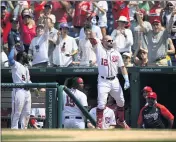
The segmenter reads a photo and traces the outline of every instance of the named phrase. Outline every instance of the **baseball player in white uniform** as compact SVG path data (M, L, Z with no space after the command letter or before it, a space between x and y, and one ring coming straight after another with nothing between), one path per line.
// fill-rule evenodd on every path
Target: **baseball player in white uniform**
M120 67L123 76L125 80L124 88L125 90L129 88L130 87L128 75L127 71L125 67L121 56L119 52L114 49L115 45L113 43L112 37L107 35L103 39L102 43L98 41L98 40L94 38L93 34L91 34L89 39L92 44L96 50L98 69L98 74L99 72L98 79L98 94L97 123L97 128L100 129L104 126L102 125L103 119L103 112L106 106L107 102L108 93L116 100L117 108L117 115L118 117L117 124L124 128L129 129L129 127L126 123L124 117L124 104L125 102L122 89L120 85L119 81L117 77L118 71L118 67Z
M115 115L113 110L108 107L106 107L103 112L103 116L102 129L111 129L115 128L116 124L116 120ZM92 117L96 120L97 118L97 107L95 107L91 109L90 112L89 112ZM90 123L89 119L87 123L88 128L96 128Z
M81 111L70 97L64 92L63 93L63 97L64 107L63 111L64 115L64 128L72 128L85 129L85 120L84 116ZM86 107L88 106L87 100L87 96L82 92L78 90L79 86L79 84L83 84L83 80L82 79L78 77L77 79L77 77L70 80L72 82L71 85L70 90L73 94L85 108Z
M26 129L27 127L30 116L31 108L31 94L29 90L30 89L21 88L17 88L12 90L12 105L11 124L11 128L14 129L18 129L18 123L19 121L21 125L21 129ZM28 65L28 57L26 53L24 52L19 52L16 57L16 59L17 61L14 60L14 54L15 50L12 46L12 49L10 49L10 52L8 56L9 63L11 67L12 71L12 75L13 83L31 83L30 78L29 71L26 65L27 63ZM36 91L37 93L37 89L35 89Z

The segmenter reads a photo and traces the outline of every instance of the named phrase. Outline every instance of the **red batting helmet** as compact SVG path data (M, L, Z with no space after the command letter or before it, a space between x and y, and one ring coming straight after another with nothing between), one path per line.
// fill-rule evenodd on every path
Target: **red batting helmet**
M145 86L142 91L151 92L153 91L151 87L149 86Z
M157 99L157 94L154 92L150 92L147 94L147 98L150 98Z

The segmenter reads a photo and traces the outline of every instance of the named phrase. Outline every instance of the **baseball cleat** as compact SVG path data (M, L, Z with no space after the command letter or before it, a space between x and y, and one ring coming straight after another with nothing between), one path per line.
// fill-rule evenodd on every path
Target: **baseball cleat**
M120 122L118 118L117 123L118 125L125 129L128 129L129 131L130 128L126 123L125 121L121 122Z

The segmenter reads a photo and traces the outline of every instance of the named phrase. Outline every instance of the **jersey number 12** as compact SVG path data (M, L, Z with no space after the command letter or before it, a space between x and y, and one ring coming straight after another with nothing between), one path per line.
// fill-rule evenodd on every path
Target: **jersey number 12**
M106 66L108 66L108 60L107 59L101 58L101 65Z
M65 106L67 106L74 107L75 105L74 101L68 96L66 98L66 102Z

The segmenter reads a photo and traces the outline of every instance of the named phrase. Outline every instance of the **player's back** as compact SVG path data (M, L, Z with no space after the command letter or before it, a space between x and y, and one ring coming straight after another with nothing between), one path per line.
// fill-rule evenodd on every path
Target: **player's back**
M20 63L16 61L15 60L15 64L12 66L11 67L13 82L14 83L27 83L30 79L29 72L28 68L23 65Z
M82 112L81 111L77 106L73 100L63 91L63 95L64 109L64 116L83 116ZM82 92L76 89L70 89L71 92L78 100L83 106L88 106L87 101L87 96Z
M115 115L113 111L113 110L108 107L106 107L103 112L103 129L107 129L111 126L109 125L116 125ZM97 117L97 114L96 116L97 111L97 107L95 107L90 110L90 114L96 121Z

